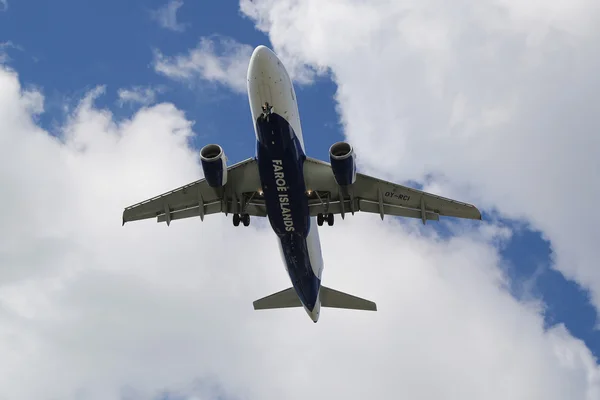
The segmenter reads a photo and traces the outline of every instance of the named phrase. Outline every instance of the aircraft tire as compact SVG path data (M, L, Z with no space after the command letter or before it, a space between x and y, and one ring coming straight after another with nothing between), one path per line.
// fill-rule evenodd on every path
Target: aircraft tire
M327 215L327 221L329 226L333 226L334 224L334 214L331 213Z

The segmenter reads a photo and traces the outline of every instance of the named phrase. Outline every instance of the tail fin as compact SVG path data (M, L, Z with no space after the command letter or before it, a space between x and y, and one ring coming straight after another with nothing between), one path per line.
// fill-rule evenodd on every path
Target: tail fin
M298 307L302 307L302 304L295 291L292 286L289 288L284 290L257 300L253 302L254 309L257 310L270 309L285 308Z
M373 311L377 311L376 303L370 301L328 288L321 285L320 294L321 307L348 309Z

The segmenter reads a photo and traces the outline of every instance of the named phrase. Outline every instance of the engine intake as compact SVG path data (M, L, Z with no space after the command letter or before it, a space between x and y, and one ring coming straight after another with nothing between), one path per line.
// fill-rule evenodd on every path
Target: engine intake
M353 184L356 179L356 172L355 155L352 147L349 143L343 142L337 142L331 146L329 151L330 155L330 161L332 169L336 182L341 186L348 186Z
M225 155L222 147L216 144L210 144L203 147L200 151L201 164L204 172L205 178L209 186L216 188L224 186L227 182L227 168Z

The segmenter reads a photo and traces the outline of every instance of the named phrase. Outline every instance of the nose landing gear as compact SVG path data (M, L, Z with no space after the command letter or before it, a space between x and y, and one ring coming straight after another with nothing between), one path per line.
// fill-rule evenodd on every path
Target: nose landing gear
M331 213L327 214L318 213L317 216L317 222L318 226L322 226L326 219L329 226L333 226L334 224L334 214Z
M264 119L269 120L269 115L271 115L273 111L273 106L271 105L267 102L265 102L264 105L261 106L262 111L261 116Z

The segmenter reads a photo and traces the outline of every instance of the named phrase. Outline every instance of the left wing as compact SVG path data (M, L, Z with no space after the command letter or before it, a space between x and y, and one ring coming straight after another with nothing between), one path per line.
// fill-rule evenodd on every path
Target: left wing
M421 218L424 224L428 220L439 220L439 215L461 218L481 220L481 214L475 206L421 191L375 178L367 175L357 173L355 183L348 188L342 188L336 182L330 164L319 160L307 157L304 166L304 172L307 189L314 191L309 203L309 208L312 216L322 213L341 214L343 219L345 213L361 211L373 213L379 213L382 219L385 215Z
M244 213L254 216L266 216L266 210L263 198L259 195L258 191L261 187L256 159L251 158L228 167L228 181L224 187L215 189L209 186L204 178L171 191L126 208L123 213L123 225L127 222L157 217L157 222L166 222L168 226L172 220L194 217L199 217L203 219L205 215L217 213Z

